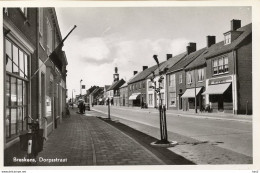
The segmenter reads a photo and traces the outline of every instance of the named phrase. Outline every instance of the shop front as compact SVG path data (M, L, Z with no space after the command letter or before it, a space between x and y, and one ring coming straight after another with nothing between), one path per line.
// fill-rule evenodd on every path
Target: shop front
M191 88L187 89L181 97L182 98L183 106L183 107L185 111L194 110L195 108L195 99L196 101L197 110L202 110L205 106L205 97L202 95L201 95L203 88L204 87L197 87L195 88ZM196 96L196 100L195 98Z
M219 112L232 113L234 104L233 103L234 98L233 90L234 86L232 84L232 77L230 76L228 77L224 77L216 79L211 79L208 81L208 85L205 92L204 91L203 95L208 95L208 101L210 108L212 112Z
M135 106L140 107L141 105L141 96L140 98L141 94L142 93L131 93L133 94L129 97L129 101L132 102L132 106Z

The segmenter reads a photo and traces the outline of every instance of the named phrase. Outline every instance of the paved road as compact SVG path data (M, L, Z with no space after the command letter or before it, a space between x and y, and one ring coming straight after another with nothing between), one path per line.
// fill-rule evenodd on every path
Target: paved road
M60 124L58 128L52 132L44 146L44 150L38 154L37 162L31 166L73 166L96 165L164 165L165 163L155 155L137 142L129 136L121 132L121 131L98 118L95 116L100 116L100 113L94 112L92 110L91 114L86 114L84 115L71 112L71 118L65 118L62 124ZM19 146L14 146L5 151L5 166L29 166L25 163L14 162L13 159L15 157L20 159L24 157L27 153L19 151Z
M167 115L167 123L168 131L190 138L203 142L208 143L215 144L219 147L250 157L252 157L252 122L247 120L232 120L199 118L190 116L178 116L171 113ZM117 107L113 106L111 109L111 113L112 117L116 117L126 121L131 125L138 129L142 129L142 125L144 125L159 128L159 123L158 114L157 110L139 109L132 109L121 107ZM95 106L93 109L107 114L107 106ZM158 133L154 135L159 138ZM130 121L134 123L129 123ZM140 124L139 126L136 124Z

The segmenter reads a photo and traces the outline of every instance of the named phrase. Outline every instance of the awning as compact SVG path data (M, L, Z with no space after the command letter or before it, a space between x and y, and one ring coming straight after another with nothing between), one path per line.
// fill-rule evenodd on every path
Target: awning
M222 94L227 90L231 83L224 83L222 84L210 85L206 88L208 89L203 93L203 95L208 94Z
M136 100L137 98L141 93L133 93L129 98L129 100Z
M195 98L195 88L190 88L192 89L187 89L183 95L180 97L185 98ZM200 91L201 91L202 87L198 87L197 89L196 87L196 97Z

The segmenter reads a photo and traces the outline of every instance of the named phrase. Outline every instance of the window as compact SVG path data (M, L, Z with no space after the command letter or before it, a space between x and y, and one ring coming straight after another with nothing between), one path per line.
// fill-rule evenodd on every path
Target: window
M224 44L227 45L225 44L230 44L231 42L231 34L230 33L226 35L225 36Z
M191 84L193 81L193 79L191 71L190 71L186 73L187 77L187 84Z
M149 94L149 97L148 104L151 105L153 104L153 94Z
M229 71L228 58L229 57L224 57L224 73L228 72Z
M43 47L43 20L44 22L43 17L44 19L43 14L43 8L39 8L39 41L42 47Z
M16 75L18 75L23 78L28 78L28 55L21 49L11 42L9 40L5 39L6 49L5 48L6 56L6 71L7 71Z
M182 74L179 74L179 84L183 83L182 82Z
M228 61L228 57L221 57L215 60L213 60L213 75L221 74L225 73L228 73L229 68Z
M148 90L152 90L151 86L152 87L153 86L152 81L148 81Z
M145 81L143 81L143 88L145 88Z
M52 49L52 28L50 23L48 19L47 20L47 52L48 56L53 50Z
M174 87L175 85L175 74L171 74L169 77L169 86Z
M176 107L176 93L174 92L170 92L169 95L170 106L172 106Z
M160 85L161 88L164 89L164 79L162 79L162 81Z
M203 81L204 79L204 69L202 68L203 69L198 69L198 81Z
M26 121L24 119L27 114L28 107L27 102L27 97L28 83L26 79L28 78L28 55L19 47L12 42L5 38L6 69L7 73L6 74L6 91L5 91L7 102L6 100L5 127L6 132L5 135L7 141L12 139L18 135L23 131L27 130Z

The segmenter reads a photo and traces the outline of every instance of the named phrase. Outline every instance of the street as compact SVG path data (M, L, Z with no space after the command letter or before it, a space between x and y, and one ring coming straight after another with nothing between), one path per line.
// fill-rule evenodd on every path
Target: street
M250 163L252 156L252 122L249 120L243 120L233 119L235 120L216 118L200 118L189 116L178 116L170 111L167 112L167 125L169 136L169 140L177 140L181 145L169 149L177 153L181 154L196 163L203 163L208 162L212 163L209 159L209 155L213 154L217 159L216 163L222 163L221 158L223 154L229 154L228 158L234 156L231 162L238 163L236 162L243 163L245 162ZM157 110L153 109L142 109L111 106L111 117L120 121L134 128L159 139L159 119ZM91 109L104 113L104 116L107 116L107 106L96 106ZM203 144L210 144L211 147L214 147L214 150L210 151L211 153L207 153L205 146L202 147ZM194 144L197 144L192 147L183 144ZM228 161L224 161L223 163L228 163ZM179 141L177 139L180 134ZM206 157L202 157L204 153ZM219 154L219 158L215 156ZM213 148L209 148L209 150L213 149Z

